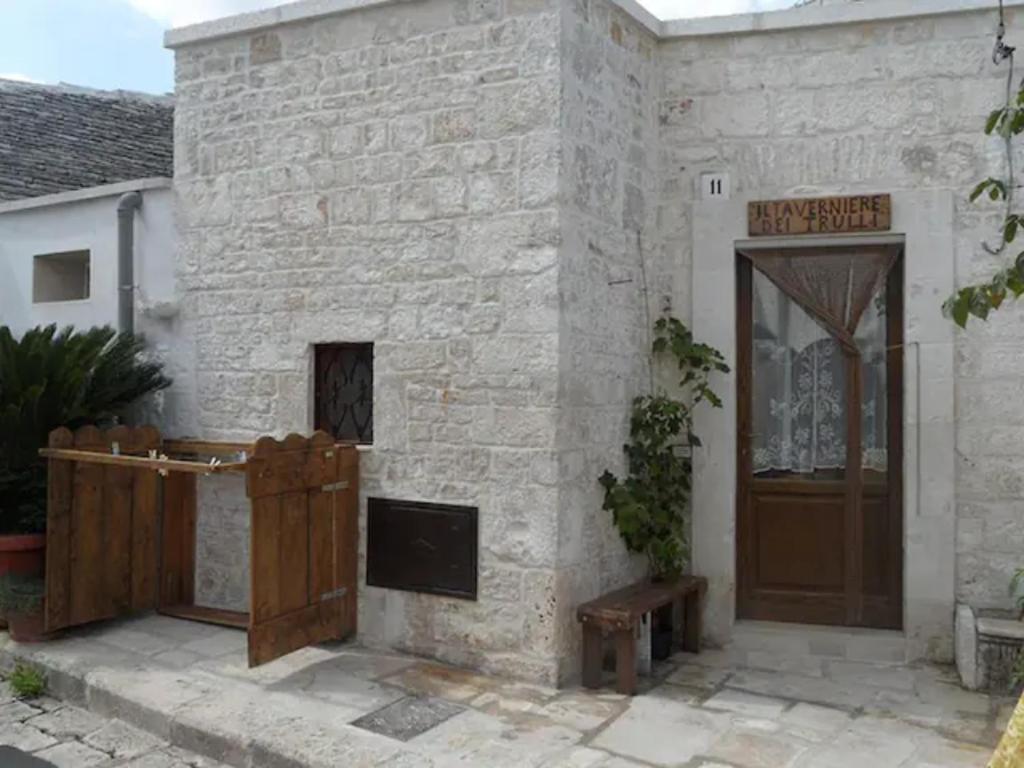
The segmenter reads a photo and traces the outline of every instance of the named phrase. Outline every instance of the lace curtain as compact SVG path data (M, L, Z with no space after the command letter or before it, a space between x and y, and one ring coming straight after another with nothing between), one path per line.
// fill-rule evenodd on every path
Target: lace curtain
M755 473L778 471L804 473L845 468L846 461L847 378L845 353L839 341L756 268L753 283L753 460ZM877 291L864 310L853 337L861 359L862 385L861 451L863 467L884 472L887 466L886 377L884 291Z

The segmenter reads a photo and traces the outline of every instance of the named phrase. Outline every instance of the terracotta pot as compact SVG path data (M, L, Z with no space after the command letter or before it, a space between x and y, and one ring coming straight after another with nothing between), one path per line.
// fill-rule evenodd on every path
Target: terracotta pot
M0 536L0 576L9 573L15 573L29 575L42 575L45 567L45 552L46 538L45 534L9 534ZM6 618L0 613L0 629L7 628Z
M21 643L31 643L45 640L45 628L43 612L41 610L31 614L8 614L7 619L11 638Z
M42 575L44 570L46 538L45 534L28 534L24 535L0 535L0 575L8 573L15 573L29 575Z

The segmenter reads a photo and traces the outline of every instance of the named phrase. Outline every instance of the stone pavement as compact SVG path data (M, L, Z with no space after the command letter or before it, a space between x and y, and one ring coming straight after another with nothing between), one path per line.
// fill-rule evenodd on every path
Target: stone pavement
M22 658L45 667L53 694L85 706L95 715L117 717L177 747L238 768L362 767L425 768L629 768L633 766L670 766L681 768L963 768L984 766L1013 704L960 689L951 669L871 663L835 658L787 655L781 650L725 649L678 655L660 666L641 694L631 699L606 691L558 690L492 678L404 656L372 652L351 644L309 648L254 670L247 669L244 632L154 616L77 630L44 645L19 645L4 639L3 664ZM32 712L27 724L47 716ZM87 737L76 743L93 749Z
M176 748L146 732L115 719L106 718L46 696L31 700L18 700L4 682L0 685L0 767L9 768L9 763L55 766L61 768L224 768L221 764L193 753ZM10 753L12 749L44 762L36 763Z

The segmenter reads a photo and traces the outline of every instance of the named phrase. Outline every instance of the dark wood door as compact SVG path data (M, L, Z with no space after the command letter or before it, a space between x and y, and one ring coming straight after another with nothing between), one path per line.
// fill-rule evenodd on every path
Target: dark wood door
M833 339L743 257L738 257L737 349L738 403L737 616L748 619L900 629L902 620L902 374L903 360L902 257L897 261L865 319L864 359L860 362L865 389L860 409L850 408L850 376L854 358L844 357ZM847 473L845 457L855 450L862 455L859 482Z
M248 650L250 667L260 665L303 647L328 640L346 638L356 631L358 504L358 453L353 446L336 445L333 438L319 431L309 439L293 434L281 442L268 437L259 439L246 467L247 493L252 503L251 538L251 608L249 617Z

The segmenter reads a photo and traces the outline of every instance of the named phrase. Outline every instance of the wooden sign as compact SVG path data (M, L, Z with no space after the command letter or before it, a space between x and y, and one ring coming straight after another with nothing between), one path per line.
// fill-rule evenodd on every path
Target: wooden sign
M889 194L866 195L749 202L748 208L749 236L773 236L880 231L888 231L891 227L891 198Z

